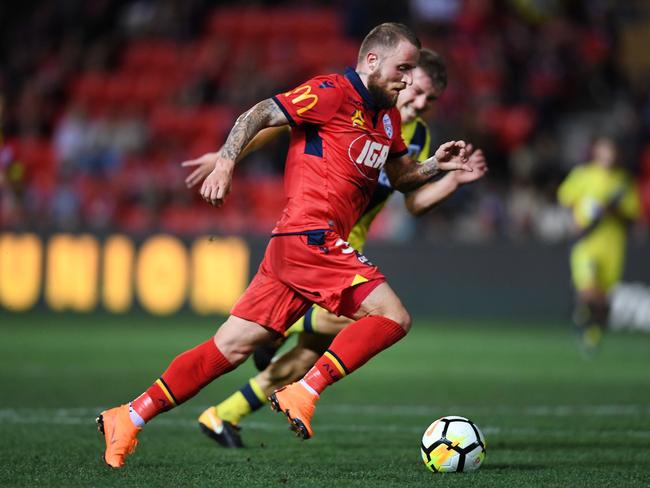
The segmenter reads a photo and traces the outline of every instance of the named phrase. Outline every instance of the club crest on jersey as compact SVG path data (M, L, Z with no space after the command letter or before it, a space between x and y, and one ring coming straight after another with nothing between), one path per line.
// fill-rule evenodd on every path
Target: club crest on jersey
M385 132L388 137L388 138L392 138L393 134L393 129L391 120L388 114L384 114L383 119L383 123Z
M381 169L387 160L390 148L389 146L380 142L374 140L366 135L361 135L352 142L348 149L348 155L350 160L361 174L366 178L370 180L375 180L378 176Z

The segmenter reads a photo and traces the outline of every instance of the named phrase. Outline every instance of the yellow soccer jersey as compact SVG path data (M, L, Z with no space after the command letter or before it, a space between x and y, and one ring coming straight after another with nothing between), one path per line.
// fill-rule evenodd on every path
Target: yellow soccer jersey
M631 177L625 170L618 168L608 170L594 164L587 164L576 167L561 184L558 191L558 199L562 205L571 208L575 222L585 234L578 240L572 251L571 260L572 274L575 287L579 290L594 288L607 291L619 280L622 273L626 232L626 222L621 218L634 219L638 217L640 212L640 204L638 194ZM609 206L613 203L616 211L600 217L604 208Z
M601 209L605 207L614 200L618 201L616 207L619 213L630 220L638 217L640 210L640 206L638 194L631 177L624 169L616 168L609 170L593 164L586 164L574 168L560 186L558 193L558 198L561 204L572 209L574 218L579 227L585 229L593 224ZM625 223L617 216L610 213L604 217L595 226L594 230L584 237L591 239L595 236L605 235L610 239L625 236Z
M382 170L380 174L377 186L366 209L353 228L348 237L348 241L351 246L359 251L363 251L363 247L372 222L377 215L385 205L388 199L394 191L385 172ZM420 161L426 160L429 156L430 146L430 135L428 127L422 118L418 117L411 122L402 125L402 137L408 148L408 155Z

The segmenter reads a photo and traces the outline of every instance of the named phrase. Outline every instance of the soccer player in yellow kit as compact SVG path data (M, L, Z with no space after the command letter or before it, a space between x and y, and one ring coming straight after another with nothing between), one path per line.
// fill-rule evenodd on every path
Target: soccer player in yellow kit
M639 196L631 175L616 164L617 152L613 139L603 137L596 140L593 147L593 160L573 169L559 187L558 198L561 204L571 209L577 239L572 249L570 261L573 282L576 293L576 303L573 318L583 351L593 354L599 346L607 320L609 306L608 293L621 278L623 266L628 222L637 218L640 212Z
M269 364L270 356L260 364L256 356L256 364L262 371L246 383L243 387L216 406L208 408L198 419L202 432L225 447L243 447L238 427L242 418L262 407L271 393L278 388L299 379L309 369L328 347L333 337L349 323L351 319L337 316L315 305L295 324L286 333L300 333L297 345ZM440 57L429 49L422 49L418 68L414 69L412 85L401 91L397 103L402 122L402 135L411 156L421 161L429 157L430 138L429 129L421 116L442 93L446 86L446 68ZM461 185L478 179L485 174L487 168L481 150L472 152L468 163L474 168L473 172L451 172L442 178L405 195L405 204L412 215L420 215L451 194ZM348 237L349 246L362 252L371 224L394 191L383 171L376 189L369 204ZM200 159L182 163L186 167L199 166L185 179L188 186L196 185L205 175ZM273 128L252 141L243 154L248 154L285 129ZM276 347L271 347L270 353L275 352Z

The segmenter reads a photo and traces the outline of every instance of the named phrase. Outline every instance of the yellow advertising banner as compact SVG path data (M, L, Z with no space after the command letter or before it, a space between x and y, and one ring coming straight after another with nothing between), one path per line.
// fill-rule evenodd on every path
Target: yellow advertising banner
M160 315L174 314L186 305L199 314L227 314L248 283L250 249L245 241L236 237L199 237L189 244L172 235L160 234L151 236L138 245L130 236L115 234L104 239L88 234L55 234L46 239L31 233L0 233L0 307L13 311L26 311L36 306L40 301L53 310L87 312L101 308L114 313L126 313L138 303L145 311Z

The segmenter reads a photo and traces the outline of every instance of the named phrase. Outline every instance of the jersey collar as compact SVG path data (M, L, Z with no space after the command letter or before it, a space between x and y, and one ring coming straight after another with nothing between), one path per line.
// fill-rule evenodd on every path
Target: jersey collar
M376 110L375 104L373 98L371 94L363 83L358 74L352 67L346 67L344 74L347 79L348 79L355 89L363 99L367 107Z

